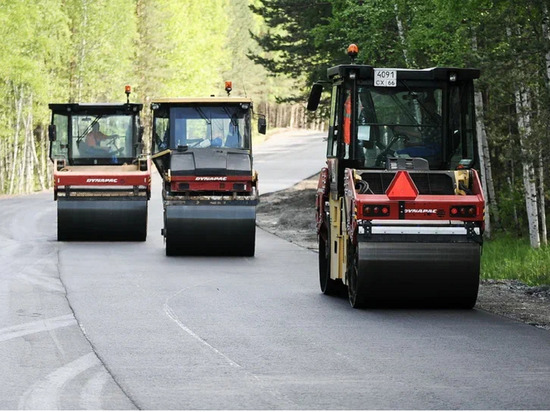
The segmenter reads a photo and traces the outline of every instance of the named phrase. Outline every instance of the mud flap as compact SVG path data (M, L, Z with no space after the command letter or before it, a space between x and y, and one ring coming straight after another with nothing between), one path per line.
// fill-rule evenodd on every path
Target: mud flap
M367 305L406 305L464 307L469 308L473 307L477 299L479 284L481 247L475 242L439 243L359 242L358 282L363 300Z
M256 209L255 205L166 205L165 210L165 219L164 234L166 241L166 254L170 256L175 255L217 255L254 256L255 250L255 231Z
M57 202L58 232L58 241L78 240L85 241L145 241L147 233L147 200L143 198L124 197L115 199L109 198L58 198Z

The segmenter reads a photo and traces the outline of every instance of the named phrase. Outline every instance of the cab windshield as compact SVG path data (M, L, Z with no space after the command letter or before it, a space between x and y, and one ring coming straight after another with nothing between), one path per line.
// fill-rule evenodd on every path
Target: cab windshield
M132 116L124 115L102 115L94 116L78 115L72 117L72 151L74 159L85 158L124 158L133 157L132 148L132 141L133 131Z
M155 153L168 149L176 149L180 147L195 148L199 149L212 147L225 148L250 149L250 122L248 108L244 109L236 105L229 105L225 106L198 106L170 107L165 113L159 112L155 115L154 134Z
M135 116L120 114L113 115L105 114L76 114L68 115L64 113L53 113L53 123L56 127L57 133L57 140L52 142L51 153L52 158L61 158L68 159L69 164L81 165L92 164L122 164L130 162L136 157L136 133Z
M387 88L362 86L358 88L357 111L356 115L357 123L357 145L355 158L363 159L366 167L383 167L387 156L406 157L420 157L426 159L432 165L438 165L442 162L443 144L443 125L442 120L443 94L441 88Z

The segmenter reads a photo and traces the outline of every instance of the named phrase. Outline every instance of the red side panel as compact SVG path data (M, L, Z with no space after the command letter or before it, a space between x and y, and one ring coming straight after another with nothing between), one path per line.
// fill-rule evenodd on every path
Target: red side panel
M213 191L218 192L251 192L255 184L252 176L172 176L170 182L172 192L197 192L206 191L211 192Z
M472 194L464 195L420 195L409 173L405 171L398 171L388 188L385 194L357 194L353 185L353 177L350 170L346 170L346 198L351 216L350 230L354 230L353 222L358 219L370 220L374 219L403 220L447 220L474 221L483 222L485 202L478 175L472 169Z
M92 173L72 172L58 172L54 173L54 183L56 187L63 186L149 186L150 182L150 172L132 172L110 173Z

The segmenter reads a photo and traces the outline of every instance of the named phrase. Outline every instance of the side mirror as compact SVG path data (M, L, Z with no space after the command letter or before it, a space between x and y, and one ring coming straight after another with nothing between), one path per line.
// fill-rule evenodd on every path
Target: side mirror
M267 126L266 119L265 117L259 117L258 120L258 132L261 134L266 134L266 130Z
M322 84L316 83L314 83L311 90L308 100L307 106L307 110L312 111L313 111L317 110L320 100L323 89L323 88Z
M50 142L52 142L56 141L56 126L52 124L48 126L48 134Z

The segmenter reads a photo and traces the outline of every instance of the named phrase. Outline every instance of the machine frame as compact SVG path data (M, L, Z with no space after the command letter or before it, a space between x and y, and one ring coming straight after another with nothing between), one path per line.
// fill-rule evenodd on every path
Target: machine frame
M376 68L366 65L348 64L328 68L328 82L314 85L307 109L316 110L323 88L328 83L331 87L331 113L327 147L327 166L321 170L316 199L316 222L319 239L319 273L321 290L326 294L338 294L340 282L347 286L349 300L353 308L383 304L397 305L413 303L424 305L445 305L471 307L475 304L478 291L480 258L484 225L484 197L476 168L478 161L476 147L473 82L481 73L476 69L436 68L417 70ZM420 114L431 114L419 96L428 96L432 90L437 90L439 99L438 120L420 121ZM424 151L425 158L420 156L420 145L428 143L427 129L439 125L440 131L431 134L429 143L440 150L439 157L433 155L433 148ZM410 138L399 135L408 128L422 141L416 146L406 146ZM383 109L391 115L387 123L377 121L376 112ZM364 96L370 89L373 99L369 100ZM391 146L403 140L401 148ZM370 108L370 115L361 114ZM369 159L369 151L375 151Z

